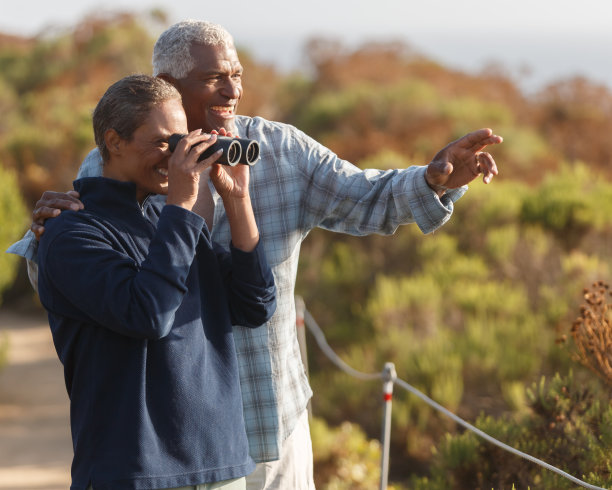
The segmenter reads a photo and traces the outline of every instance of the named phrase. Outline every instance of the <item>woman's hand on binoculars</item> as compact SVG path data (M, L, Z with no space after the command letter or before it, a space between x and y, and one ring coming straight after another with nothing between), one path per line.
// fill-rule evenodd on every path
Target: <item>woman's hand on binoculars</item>
M171 154L168 160L168 188L167 203L177 205L192 210L198 195L200 175L204 170L212 165L223 154L221 149L198 163L199 156L216 142L217 137L213 134L201 133L200 129L189 133L178 142L175 149Z

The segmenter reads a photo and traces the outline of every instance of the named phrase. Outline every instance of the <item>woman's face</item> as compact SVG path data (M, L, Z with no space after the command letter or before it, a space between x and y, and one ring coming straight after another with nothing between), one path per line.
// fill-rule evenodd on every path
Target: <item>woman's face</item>
M168 186L168 161L171 154L168 148L168 137L174 133L187 133L187 121L181 101L177 99L169 99L151 110L146 120L134 133L130 141L119 139L116 147L110 151L111 157L104 167L104 176L117 180L135 183L137 188L137 198L141 203L148 194L167 194Z

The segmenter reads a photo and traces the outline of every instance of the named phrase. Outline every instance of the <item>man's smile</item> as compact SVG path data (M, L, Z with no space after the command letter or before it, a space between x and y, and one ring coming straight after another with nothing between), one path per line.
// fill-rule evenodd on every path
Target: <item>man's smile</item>
M220 117L232 117L234 116L235 104L230 104L232 105L221 105L211 106L210 109L214 114Z

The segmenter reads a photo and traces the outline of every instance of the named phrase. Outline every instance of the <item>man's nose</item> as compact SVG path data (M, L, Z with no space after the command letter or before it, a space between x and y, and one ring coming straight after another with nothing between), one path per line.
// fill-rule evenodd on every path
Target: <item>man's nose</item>
M238 99L241 94L241 82L230 77L228 77L223 85L222 90L222 94L227 97L231 99Z

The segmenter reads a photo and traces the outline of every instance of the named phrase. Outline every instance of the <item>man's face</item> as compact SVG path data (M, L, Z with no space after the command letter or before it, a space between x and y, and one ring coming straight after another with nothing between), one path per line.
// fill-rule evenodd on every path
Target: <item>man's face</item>
M180 99L170 99L153 108L143 124L135 131L131 140L120 140L118 153L111 152L111 159L104 165L104 176L122 181L135 182L137 189L137 200L142 201L148 194L167 194L168 188L168 161L171 154L168 148L168 138L172 133L187 133L187 122Z
M236 51L233 47L193 45L190 50L195 62L195 67L185 78L172 81L182 96L184 109L187 115L189 130L201 129L207 132L224 128L228 131L235 131L234 120L238 104L243 92L241 79L243 70Z

